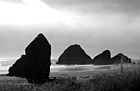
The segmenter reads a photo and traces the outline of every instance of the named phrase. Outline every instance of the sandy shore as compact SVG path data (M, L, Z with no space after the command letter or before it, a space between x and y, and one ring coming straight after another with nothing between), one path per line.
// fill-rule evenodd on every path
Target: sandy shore
M96 74L105 72L109 71L108 66L105 70L105 67L104 69L102 68L98 69L98 67L96 70L92 71L89 71L85 70L87 71L83 70L83 71L75 69L75 72L73 69L68 69L64 71L54 72L50 72L50 78L66 78L71 77L82 78L91 77ZM6 76L6 74L1 74L0 77L0 81L25 81L26 83L26 78L22 78L14 76ZM73 70L74 71L67 71L69 70Z
M82 78L88 78L93 77L93 75L101 73L105 73L103 72L107 73L108 71L108 73L112 71L110 70L114 70L114 66L109 65L101 66L97 66L95 67L91 65L87 66L74 66L62 67L57 70L57 72L53 71L55 72L50 72L50 76L48 77L53 78L67 78L71 77ZM6 76L6 74L0 74L0 81L13 81L11 80L16 81L14 80L23 81L27 81L25 80L27 79L13 76Z
M70 77L74 76L78 77L83 76L89 76L93 74L98 72L105 71L112 69L112 66L110 65L101 66L87 65L75 65L77 66L73 65L69 66L61 65L57 65L55 66L51 66L50 75L50 77L57 77L55 78L59 77L63 77L61 78L66 77ZM17 77L9 77L5 75L8 73L8 70L3 70L5 71L1 71L0 78L0 80L6 80L6 79L10 80L14 79L12 80L16 79L20 79Z
M127 68L124 67L124 70L122 70L121 71L120 66L116 65L112 67L108 66L96 67L89 67L87 68L91 70L83 69L88 67L83 66L82 68L78 66L76 67L67 67L64 69L59 70L59 72L50 72L50 79L55 78L57 79L51 80L51 81L40 85L38 84L31 84L27 82L26 78L22 78L13 76L6 76L5 74L1 74L0 77L0 91L41 91L82 91L109 91L113 91L117 89L119 89L116 91L123 91L126 89L128 89L128 91L138 91L139 87L140 80L139 79L139 65L126 65ZM117 84L117 88L116 86Z

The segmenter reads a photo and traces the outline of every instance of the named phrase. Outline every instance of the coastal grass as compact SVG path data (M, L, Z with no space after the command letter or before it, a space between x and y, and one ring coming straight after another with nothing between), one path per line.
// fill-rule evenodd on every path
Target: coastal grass
M83 78L80 79L75 76L76 77L61 78L57 78L49 82L47 82L41 85L39 84L34 85L32 84L27 83L27 81L25 80L4 80L0 81L0 91L139 91L140 87L140 65L133 65L130 67L123 65L119 65L121 66L116 66L119 68L105 72L101 72L97 74L93 74L92 76Z

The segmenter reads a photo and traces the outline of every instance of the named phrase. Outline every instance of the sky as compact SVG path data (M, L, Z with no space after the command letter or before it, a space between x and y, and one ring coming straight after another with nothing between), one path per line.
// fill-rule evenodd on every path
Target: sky
M73 44L79 44L92 59L94 57L105 50L110 50L112 55L113 56L119 53L122 53L133 59L140 59L140 4L140 0L0 0L0 58L19 58L23 54L26 47L39 33L43 33L46 37L50 43L52 47L52 54L51 58L58 58L63 52L67 47Z

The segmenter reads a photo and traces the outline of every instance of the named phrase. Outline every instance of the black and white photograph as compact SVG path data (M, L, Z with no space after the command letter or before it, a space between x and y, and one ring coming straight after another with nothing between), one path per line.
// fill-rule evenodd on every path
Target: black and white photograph
M0 0L0 91L139 91L140 89L140 0Z

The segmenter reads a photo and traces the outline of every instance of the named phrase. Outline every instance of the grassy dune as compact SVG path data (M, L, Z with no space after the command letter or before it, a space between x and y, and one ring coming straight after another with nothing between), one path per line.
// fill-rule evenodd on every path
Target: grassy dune
M83 77L79 78L75 77L63 78L57 78L54 80L46 83L42 85L33 85L26 82L28 81L24 80L1 80L0 83L0 91L139 91L140 87L140 65L134 65L130 66L123 65L119 66L115 66L119 68L105 72L100 72L91 76Z

